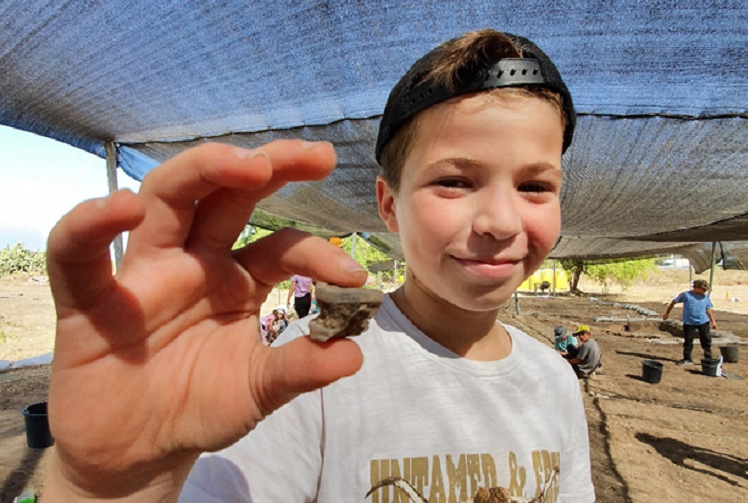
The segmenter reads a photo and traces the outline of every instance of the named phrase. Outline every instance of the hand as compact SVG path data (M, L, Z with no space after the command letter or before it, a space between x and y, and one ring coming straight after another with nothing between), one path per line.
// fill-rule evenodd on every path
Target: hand
M669 316L669 313L665 313L662 315L662 319L664 320L667 320Z
M712 322L712 325L711 326L713 330L717 330L718 329L717 324L716 322Z
M287 228L232 253L231 247L258 202L290 181L323 179L334 168L335 156L331 144L279 140L252 151L221 144L206 144L182 153L146 175L138 195L123 190L107 198L82 203L63 218L51 232L48 249L49 276L57 313L56 351L50 386L49 415L57 453L44 491L51 501L77 501L72 494L84 499L130 497L137 501L174 499L199 453L227 447L252 430L259 421L298 395L357 372L363 361L357 344L344 340L319 344L306 337L274 349L262 346L259 333L259 309L274 285L297 273L345 286L362 286L367 274L341 249L323 239ZM113 278L108 245L119 232L131 230L121 268Z

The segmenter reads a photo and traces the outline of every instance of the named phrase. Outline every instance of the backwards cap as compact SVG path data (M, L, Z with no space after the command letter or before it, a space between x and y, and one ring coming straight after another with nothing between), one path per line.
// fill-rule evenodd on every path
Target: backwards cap
M486 62L481 66L474 68L464 68L459 71L459 80L452 91L431 81L419 83L432 68L434 62L443 50L441 46L437 47L418 60L399 81L391 91L382 117L375 151L377 160L381 165L381 155L384 147L402 125L419 112L441 102L457 96L486 89L504 87L523 87L529 85L536 85L557 93L562 97L562 105L568 119L563 140L563 153L567 150L571 143L576 120L576 115L571 96L556 67L547 55L531 41L522 37L504 33L514 44L522 50L523 58L505 58Z

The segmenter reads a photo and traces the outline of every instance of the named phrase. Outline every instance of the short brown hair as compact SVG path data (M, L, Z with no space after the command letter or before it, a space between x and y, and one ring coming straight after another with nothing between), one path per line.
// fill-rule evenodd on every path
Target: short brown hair
M439 55L433 62L430 70L421 78L420 83L430 80L451 89L460 78L460 74L475 67L485 60L496 60L504 58L523 58L523 49L505 34L490 28L466 33L462 36L439 45ZM419 127L423 114L418 113L407 121L392 137L382 151L380 173L394 193L398 193L403 165L418 138ZM563 107L562 97L557 93L536 84L527 86L498 88L481 91L502 100L516 99L539 98L551 104L559 113L564 129L568 120Z

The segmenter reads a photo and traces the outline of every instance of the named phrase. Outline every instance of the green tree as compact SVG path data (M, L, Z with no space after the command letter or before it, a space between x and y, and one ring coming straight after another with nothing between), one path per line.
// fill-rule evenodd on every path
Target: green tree
M618 259L595 261L573 260L562 260L562 265L572 276L572 283L571 288L573 292L578 292L578 284L579 278L583 273L600 284L606 293L613 284L619 284L623 290L628 289L638 278L645 278L652 272L657 270L654 258L641 258L643 259L623 260Z
M356 234L355 238L356 242L355 255L354 259L360 264L367 268L373 263L391 259L386 254L368 244L366 240ZM352 243L354 239L354 235L353 234L343 239L342 249L351 255Z
M561 265L567 273L567 276L571 277L570 291L575 293L579 292L578 285L581 276L585 271L588 264L584 260L574 259L563 259L559 261Z

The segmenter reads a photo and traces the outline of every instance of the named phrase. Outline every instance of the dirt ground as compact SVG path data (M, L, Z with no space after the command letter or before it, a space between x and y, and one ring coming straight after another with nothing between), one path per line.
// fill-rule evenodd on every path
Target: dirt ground
M708 377L702 374L699 366L679 367L674 365L681 355L680 339L656 330L656 324L633 331L626 330L625 322L596 322L598 316L622 319L639 317L636 312L593 301L590 297L607 302L630 302L661 313L673 295L688 288L689 271L661 271L624 292L613 287L606 293L598 284L581 283L585 296L576 297L560 294L554 298L521 296L519 316L512 300L501 311L499 318L551 346L553 327L563 324L568 330L579 324L588 324L602 349L606 375L579 382L584 393L590 436L593 478L600 503L715 502L735 503L748 501L748 345L740 347L740 362L724 364L725 371L746 380ZM26 446L22 409L31 403L46 400L50 367L44 366L0 372L0 503L9 503L26 488L42 491L44 477L53 449L31 449ZM53 351L54 342L54 310L48 285L30 283L26 277L0 278L0 360L15 361ZM712 299L720 330L732 332L748 344L748 271L717 271ZM665 364L660 384L650 384L642 380L642 362L645 358ZM286 292L273 292L263 309L263 313L285 302ZM696 362L702 355L697 342L694 354ZM670 317L680 319L680 311L677 307Z

